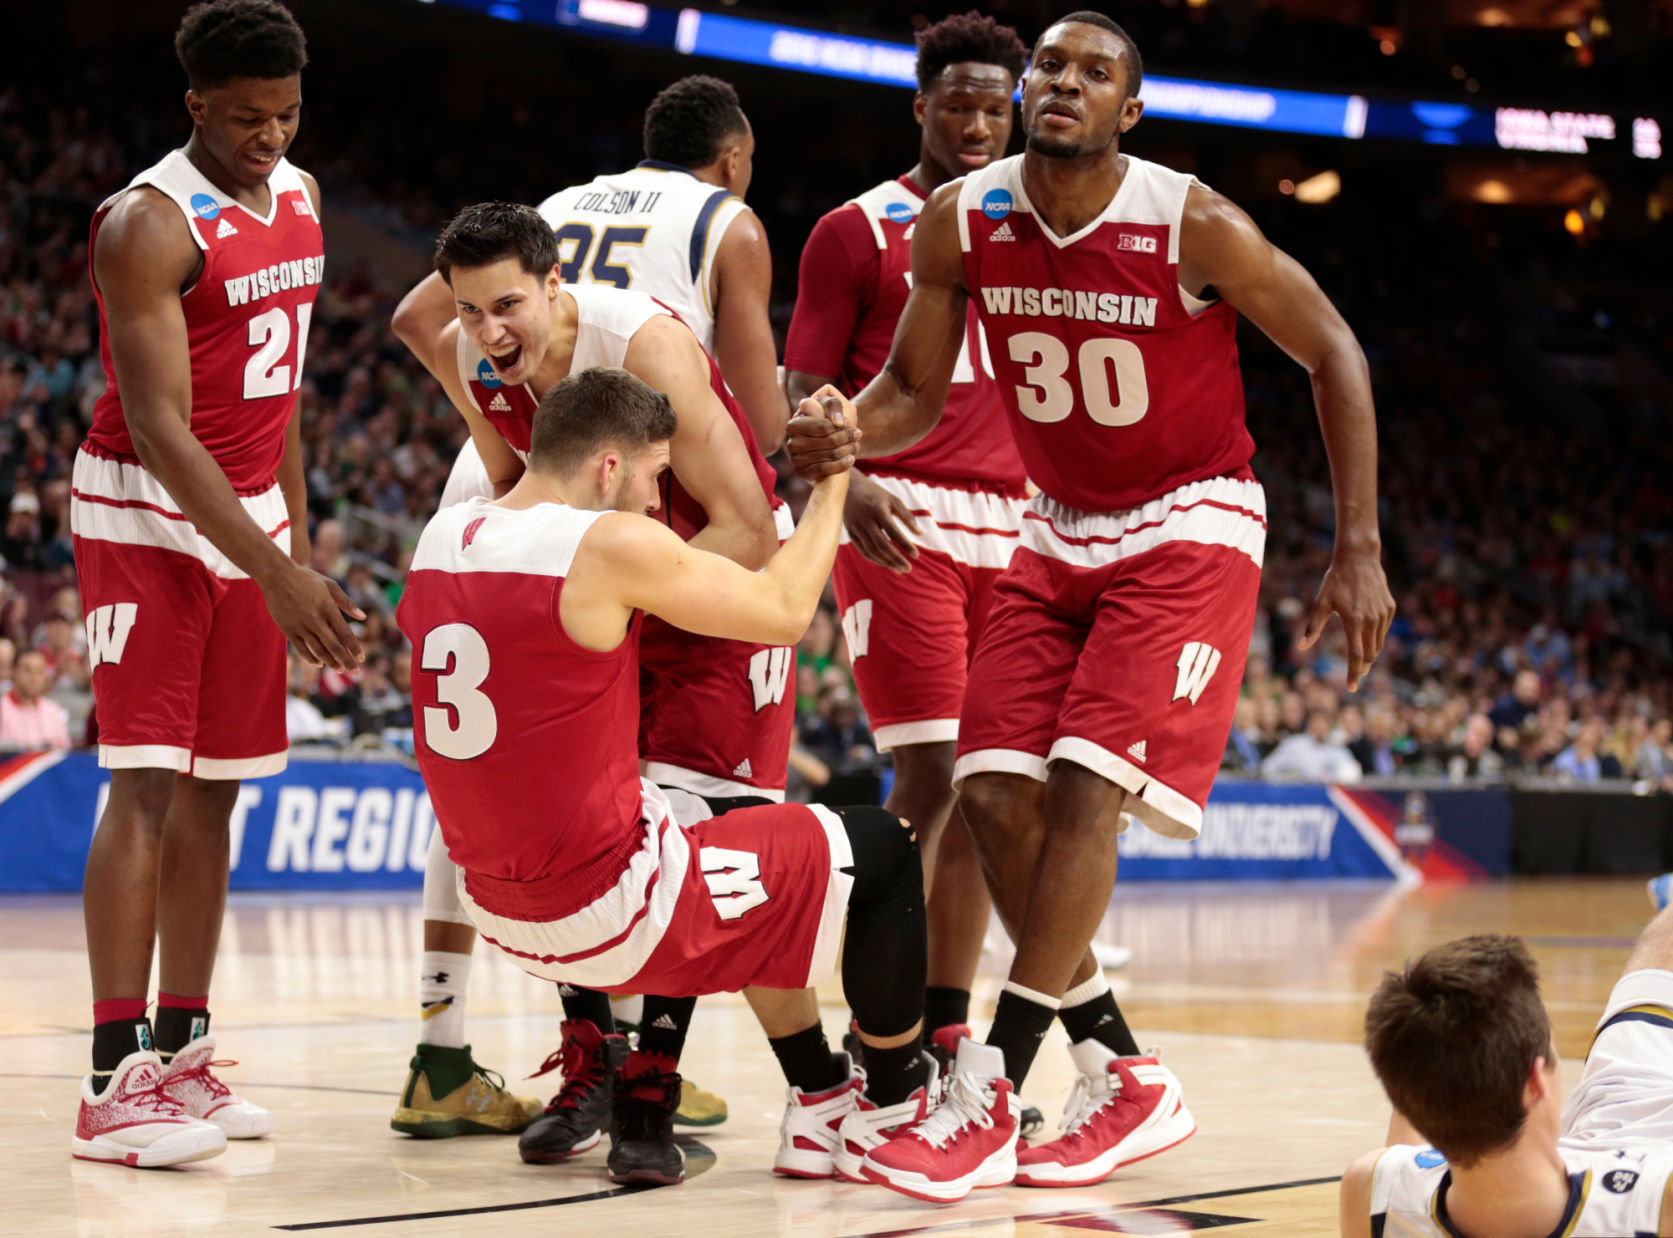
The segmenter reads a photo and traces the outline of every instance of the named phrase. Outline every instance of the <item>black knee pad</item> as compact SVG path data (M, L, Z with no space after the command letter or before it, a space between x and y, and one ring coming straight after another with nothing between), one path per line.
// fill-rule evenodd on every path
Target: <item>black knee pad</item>
M908 912L923 902L923 872L921 855L915 832L904 826L895 814L877 806L857 806L832 810L843 821L854 861L844 869L855 878L849 907L871 907L881 911Z

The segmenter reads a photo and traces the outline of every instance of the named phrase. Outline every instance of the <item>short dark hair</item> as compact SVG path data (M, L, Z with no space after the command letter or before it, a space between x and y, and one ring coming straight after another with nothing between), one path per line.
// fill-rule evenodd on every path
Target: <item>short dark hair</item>
M719 158L727 138L745 131L747 124L735 89L730 83L708 75L690 75L675 82L656 95L646 110L643 133L643 146L645 158L686 168L701 168L712 164Z
M568 477L601 449L619 448L633 457L653 444L671 439L677 420L668 397L625 370L613 367L592 367L562 379L543 395L533 420L529 464L534 468Z
M453 267L482 267L509 258L516 258L526 273L544 277L558 261L557 244L551 227L535 209L525 205L502 202L488 202L466 207L449 221L438 238L434 258L435 269L450 283Z
M1552 1054L1552 1034L1548 1016L1539 995L1536 964L1520 938L1498 935L1476 935L1447 943L1424 954L1401 973L1386 973L1371 999L1365 1022L1365 1043L1374 1069L1396 1110L1454 1164L1465 1169L1514 1142L1526 1121L1523 1093L1535 1060Z
M947 65L970 62L997 65L1005 69L1013 83L1020 78L1029 52L1014 30L975 10L962 14L954 14L918 32L916 38L918 53L916 70L919 89L927 91Z
M1046 29L1069 23L1082 23L1096 26L1117 36L1124 46L1128 68L1127 97L1131 98L1139 93L1143 78L1143 66L1142 57L1136 43L1128 32L1118 23L1104 14L1090 10L1081 10L1056 19ZM1036 53L1040 44L1037 40L1035 47Z
M298 75L307 62L305 35L288 9L274 0L210 0L188 9L175 36L175 50L192 89L200 91L216 88L235 78L276 79Z

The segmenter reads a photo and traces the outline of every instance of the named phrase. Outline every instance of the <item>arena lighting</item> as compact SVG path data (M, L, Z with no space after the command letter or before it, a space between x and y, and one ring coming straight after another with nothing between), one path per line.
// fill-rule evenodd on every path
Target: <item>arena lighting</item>
M1656 120L1533 108L1494 108L1466 102L1439 102L1284 89L1147 74L1141 95L1151 118L1352 139L1371 138L1530 151L1586 152L1602 141L1610 149L1631 130L1634 154L1646 159L1661 159L1660 127ZM443 0L446 4L510 21L543 25L690 55L914 89L916 48L910 44L846 35L689 8L676 10L630 0Z
M1297 201L1308 205L1324 204L1338 196L1341 190L1341 177L1335 170L1326 170L1303 180L1295 186L1294 195Z

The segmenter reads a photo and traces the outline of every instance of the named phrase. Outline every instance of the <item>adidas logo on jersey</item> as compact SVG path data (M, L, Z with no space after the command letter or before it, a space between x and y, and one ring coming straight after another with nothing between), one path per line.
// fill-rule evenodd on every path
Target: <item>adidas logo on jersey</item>
M747 779L753 777L751 763L747 757L732 771L735 777Z
M216 232L216 239L223 239L229 236L237 235L238 231L227 219L223 218L220 222Z
M1015 240L1015 236L1007 220L990 234L989 241L1004 242L1010 242Z
M1146 742L1142 740L1129 747L1128 754L1141 763L1145 762L1146 758Z
M489 405L490 411L503 412L509 412L511 407L503 393L496 393Z

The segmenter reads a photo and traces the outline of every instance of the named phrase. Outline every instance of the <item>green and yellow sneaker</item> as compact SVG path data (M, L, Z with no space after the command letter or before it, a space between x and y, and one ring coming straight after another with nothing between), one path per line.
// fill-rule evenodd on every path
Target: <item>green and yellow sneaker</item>
M475 1063L468 1045L460 1049L419 1044L398 1106L391 1119L391 1129L420 1138L446 1138L463 1135L518 1135L543 1111L540 1101L508 1093L502 1076Z

